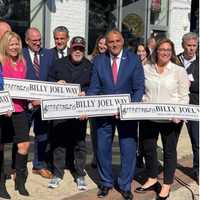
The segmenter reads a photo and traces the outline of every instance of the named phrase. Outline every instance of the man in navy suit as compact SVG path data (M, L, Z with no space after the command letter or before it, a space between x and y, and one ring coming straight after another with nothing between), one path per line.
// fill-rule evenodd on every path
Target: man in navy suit
M53 55L52 51L41 47L41 35L39 30L35 27L31 27L26 31L25 38L26 43L28 47L23 49L23 54L27 64L27 79L36 80L46 81L47 79L49 69L52 64L53 60ZM46 178L51 178L52 176L51 172L46 169L45 157L45 153L46 149L48 136L47 135L47 122L41 120L40 101L32 101L31 103L32 107L31 111L30 124L30 126L33 120L34 124L34 128L35 138L34 149L33 172L42 176Z
M131 191L131 184L134 174L136 161L137 133L137 121L120 121L117 113L116 116L110 117L103 117L97 118L97 158L98 170L101 182L97 196L100 198L104 197L108 194L110 189L115 185L118 190L122 195L125 200L133 200L133 195ZM144 75L143 68L137 56L128 50L123 50L124 40L122 35L116 28L107 33L106 38L108 48L108 52L98 56L94 60L93 70L91 79L91 83L87 95L110 94L117 94L130 93L132 102L137 102L141 101L144 91ZM112 174L112 145L115 129L117 126L119 140L121 160L121 170L115 183Z

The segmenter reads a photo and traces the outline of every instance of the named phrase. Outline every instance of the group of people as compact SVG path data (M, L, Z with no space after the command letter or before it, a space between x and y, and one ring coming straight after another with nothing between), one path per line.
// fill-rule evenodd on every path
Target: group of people
M184 34L182 43L184 52L176 57L174 43L166 37L155 42L154 49L139 43L134 54L130 49L124 49L124 39L122 34L118 29L113 29L98 38L94 50L90 56L85 56L86 44L84 37L78 36L72 38L68 48L69 30L63 26L56 27L53 32L55 47L51 49L41 47L41 33L37 28L33 27L28 28L25 35L26 48L22 48L22 42L18 34L11 31L11 27L4 21L0 21L0 88L3 89L3 78L7 77L25 79L56 82L60 84L73 83L80 84L81 89L80 96L110 94L130 94L132 102L164 103L181 104L199 104L198 70L199 66L197 52L198 38L195 33ZM144 161L148 177L144 184L140 187L135 189L136 192L145 192L149 190L155 190L157 200L163 200L168 198L173 181L177 160L177 154L176 149L178 140L184 120L174 118L166 120L121 121L117 112L114 116L89 118L93 151L93 158L91 162L92 167L97 167L100 180L99 189L97 195L100 198L106 197L111 189L114 188L119 191L125 200L133 200L131 185L134 175L137 159L137 155L141 157L140 161ZM72 170L79 190L86 190L85 174L85 167L87 150L85 144L87 121L87 116L83 115L78 119L65 119L49 121L42 121L41 117L40 100L25 100L13 99L15 113L8 113L0 116L0 196L7 199L11 198L5 187L6 176L4 172L4 154L3 143L13 142L12 163L16 190L22 195L29 196L29 193L25 185L28 174L27 161L30 143L29 138L29 131L32 124L34 133L34 155L32 172L50 180L48 188L57 188L64 176L64 171L66 167ZM194 159L193 162L195 177L199 177L199 122L190 120L187 124L189 134L191 138ZM116 128L119 140L121 163L121 168L117 178L113 177L112 170L112 144ZM157 180L158 170L157 151L156 151L159 132L162 138L164 157L164 181L162 185ZM48 159L46 157L47 146L49 146Z

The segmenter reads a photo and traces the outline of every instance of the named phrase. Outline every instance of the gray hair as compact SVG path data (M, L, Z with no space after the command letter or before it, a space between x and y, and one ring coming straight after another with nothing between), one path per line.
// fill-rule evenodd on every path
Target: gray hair
M197 34L193 32L189 32L189 33L184 34L182 38L182 42L184 42L190 39L194 39L198 41L198 35Z
M69 37L69 30L64 26L59 26L55 28L53 32L54 37L56 33L57 32L64 32L68 35L66 36Z

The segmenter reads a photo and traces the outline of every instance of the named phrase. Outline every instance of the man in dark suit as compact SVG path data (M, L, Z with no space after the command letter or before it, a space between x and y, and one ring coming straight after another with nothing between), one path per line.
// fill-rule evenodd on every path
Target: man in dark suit
M188 132L190 136L192 145L193 155L193 174L196 181L199 182L199 121L188 121L187 126ZM191 104L199 105L199 58L198 58L188 67L187 72L190 78L191 77L192 77L190 81L191 82L190 89L190 95L189 93L190 99L190 104Z
M69 33L68 29L64 26L59 26L54 29L53 33L55 45L56 46L52 48L53 54L53 59L54 61L58 59L62 59L64 57L68 56L70 52L70 50L67 45L69 40ZM69 151L66 152L66 168L72 170L73 170L74 166L74 159L73 152L73 148L70 147L70 143L69 145ZM52 148L50 147L49 155L51 162L53 161ZM54 122L50 122L50 126L52 126L52 123Z
M190 88L190 104L194 104L199 105L199 59L197 59L198 36L196 33L190 32L185 34L184 34L182 38L182 46L184 50L184 51L178 55L178 58L182 65L187 71L188 75L188 77L191 83ZM188 123L186 123L187 128L190 138L192 146L193 154L193 171L195 180L199 181L199 121L188 121Z
M116 116L110 117L103 117L97 118L97 150L98 170L100 177L101 185L97 194L99 198L105 197L111 188L116 184L116 188L122 195L125 200L133 200L133 195L131 191L131 184L134 174L136 161L137 133L137 121L120 121L117 113ZM87 93L88 95L109 94L117 94L130 93L132 102L137 102L141 101L144 91L144 75L143 68L137 56L128 50L123 50L124 40L122 34L117 30L115 29L107 33L106 38L108 48L108 52L97 56L94 60L93 70L91 79L91 83ZM119 140L121 160L121 170L116 182L115 184L112 175L112 143L116 126L117 127Z
M28 47L23 49L23 54L27 64L27 79L36 80L46 81L47 79L49 69L52 64L53 58L52 51L41 47L41 35L38 29L33 26L26 31L25 38L26 43ZM42 176L46 178L51 178L52 176L51 172L46 169L45 156L45 152L47 144L47 122L41 120L40 101L31 101L31 107L32 105L30 116L30 126L33 120L34 124L34 128L35 138L34 149L33 172Z
M68 55L69 53L69 47L68 49L67 44L69 40L69 33L68 29L64 26L59 26L55 28L53 32L54 39L55 45L54 49L53 47L52 49L54 56L54 60L62 58Z

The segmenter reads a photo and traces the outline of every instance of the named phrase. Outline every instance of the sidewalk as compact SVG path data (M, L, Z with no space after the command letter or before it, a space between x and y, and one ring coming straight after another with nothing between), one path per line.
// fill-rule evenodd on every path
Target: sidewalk
M80 192L77 190L76 185L69 171L66 171L64 178L59 187L55 189L51 189L47 188L49 180L36 175L31 172L32 166L31 162L28 163L29 175L27 182L27 188L31 195L30 197L24 197L18 194L18 192L14 191L14 183L11 179L7 181L7 187L9 192L12 197L12 200L100 200L96 197L97 187L95 182L98 182L97 171L92 169L89 164L91 159L91 149L90 138L88 135L87 139L88 155L88 159L86 169L87 173L86 180L88 184L88 190L85 192ZM180 137L178 147L178 164L176 172L176 179L173 185L169 200L193 200L192 195L193 193L195 200L199 199L199 190L198 186L191 177L191 168L192 164L191 147L188 135L185 126ZM119 167L119 152L118 143L115 139L113 147L113 167L115 174ZM155 192L149 192L145 194L138 194L134 193L134 200L151 200L155 199ZM132 186L133 190L140 184L136 180L141 180L146 174L142 171L137 171L135 181L134 179ZM106 200L121 200L122 198L120 194L114 190L109 193L108 198L103 198ZM159 159L162 163L162 149L159 140L159 150L158 148ZM162 172L159 176L160 181L162 182ZM10 153L6 153L9 155L6 155L8 158ZM30 158L32 158L32 154L30 154Z

